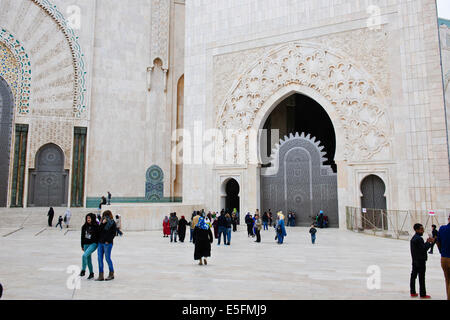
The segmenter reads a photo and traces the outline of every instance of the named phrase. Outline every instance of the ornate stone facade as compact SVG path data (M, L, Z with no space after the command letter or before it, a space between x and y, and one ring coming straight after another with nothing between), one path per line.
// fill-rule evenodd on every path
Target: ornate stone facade
M217 119L217 127L221 129L239 129L244 131L253 127L253 122L259 110L269 97L275 94L280 88L295 84L311 88L327 99L333 107L345 131L345 158L349 160L371 159L375 155L390 146L389 133L390 124L387 116L383 94L377 85L366 72L359 70L353 63L322 47L304 43L290 43L271 50L265 55L252 64L240 77L227 96Z

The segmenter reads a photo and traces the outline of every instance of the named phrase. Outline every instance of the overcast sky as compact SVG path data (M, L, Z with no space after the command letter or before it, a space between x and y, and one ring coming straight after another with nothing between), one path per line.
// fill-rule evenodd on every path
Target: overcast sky
M450 21L450 0L437 0L438 10L438 16L442 18L449 19Z

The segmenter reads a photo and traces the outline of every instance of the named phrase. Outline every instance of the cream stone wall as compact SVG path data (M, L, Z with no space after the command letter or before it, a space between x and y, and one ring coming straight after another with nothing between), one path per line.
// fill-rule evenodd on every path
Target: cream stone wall
M447 208L450 198L449 173L444 108L441 80L436 8L434 0L397 0L372 2L379 7L380 16L369 15L367 1L259 1L188 1L186 5L186 83L185 126L193 130L195 121L207 128L221 127L258 128L275 104L291 92L300 92L315 98L327 111L334 124L337 136L338 194L341 227L345 227L345 206L360 206L360 182L369 174L378 174L385 182L388 209L405 209L426 210ZM221 184L229 176L238 177L241 189L241 212L253 211L259 207L259 168L252 165L222 167L194 165L184 165L184 201L202 200L208 208L220 210ZM318 52L336 65L350 66L370 89L354 94L350 92L331 93L328 86L317 91L311 66L305 79L297 82L298 75L288 75L288 67L277 67L277 52L285 53L283 47L297 46L296 53L313 55ZM381 149L374 153L361 152L353 156L345 150L356 142L361 146L377 144L373 137L361 139L365 134L370 135L361 125L372 122L373 117L369 110L375 110L382 121L374 124L375 131L383 143ZM242 93L245 98L261 71L255 71L259 64L269 75L273 72L280 75L274 88L269 90L264 86L253 90L264 97L262 101L251 100L238 104ZM358 102L358 113L351 122L346 122L345 109L336 108L336 100L350 98ZM351 138L355 130L364 134ZM339 80L329 79L333 85Z

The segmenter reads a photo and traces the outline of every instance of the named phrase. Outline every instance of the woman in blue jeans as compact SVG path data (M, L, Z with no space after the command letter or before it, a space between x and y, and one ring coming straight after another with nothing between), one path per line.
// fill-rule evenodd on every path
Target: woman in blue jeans
M96 220L96 216L92 213L89 213L85 218L85 223L82 227L81 234L81 248L84 253L82 257L82 269L79 277L85 277L86 267L88 267L90 273L88 279L89 280L94 278L91 254L97 249L98 235L98 231L99 227Z
M101 281L105 280L108 281L114 279L114 271L113 264L111 258L111 253L113 246L113 240L116 234L116 224L113 217L111 211L107 210L103 214L99 229L98 252L99 277L96 281ZM104 255L107 262L109 270L109 275L106 279L104 278L103 259Z

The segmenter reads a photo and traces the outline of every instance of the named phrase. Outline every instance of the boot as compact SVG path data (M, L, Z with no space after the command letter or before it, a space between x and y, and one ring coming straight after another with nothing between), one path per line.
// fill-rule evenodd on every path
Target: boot
M207 261L205 257L204 260L204 264L207 265Z
M94 273L90 273L88 278L87 279L89 280L94 278Z
M78 276L83 277L85 276L85 270L82 270L80 273L81 274Z
M95 281L104 281L104 273L102 272L98 274L100 275L99 276Z
M109 274L107 278L106 277L105 281L109 281L114 279L114 272L109 272Z
M202 259L200 257L199 265L203 265Z

